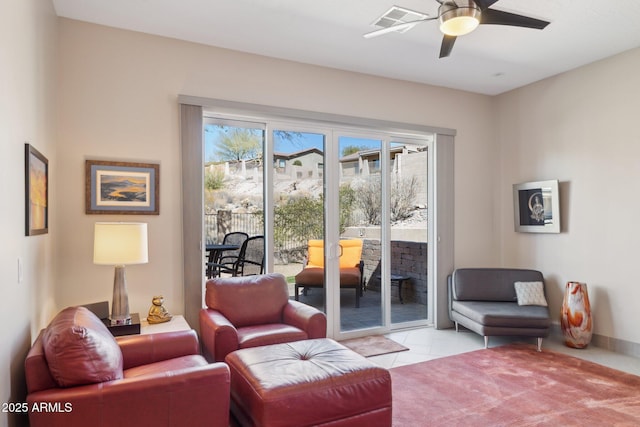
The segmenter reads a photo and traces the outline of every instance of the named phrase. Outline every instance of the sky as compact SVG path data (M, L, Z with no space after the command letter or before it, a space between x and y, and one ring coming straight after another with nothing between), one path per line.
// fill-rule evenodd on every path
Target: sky
M277 132L274 141L274 151L280 153L290 153L312 148L317 148L323 151L323 135L319 134L305 132L305 133L292 134L292 138L289 139L281 137ZM232 128L227 126L205 125L205 161L215 160L216 152L215 146L216 142L225 131ZM340 137L339 141L341 150L348 146L354 146L366 148L380 148L380 140L349 137ZM257 136L261 135L262 130L253 130Z

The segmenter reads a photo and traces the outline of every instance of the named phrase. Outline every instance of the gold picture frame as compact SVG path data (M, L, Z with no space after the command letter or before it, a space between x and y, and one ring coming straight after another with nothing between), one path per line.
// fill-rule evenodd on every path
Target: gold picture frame
M30 144L26 143L25 146L25 235L28 236L44 234L48 233L48 159Z

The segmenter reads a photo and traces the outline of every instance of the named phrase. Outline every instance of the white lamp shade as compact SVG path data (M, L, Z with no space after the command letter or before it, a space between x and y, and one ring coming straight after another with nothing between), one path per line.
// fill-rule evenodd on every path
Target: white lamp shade
M94 263L102 265L119 265L140 264L148 262L148 254L147 223L141 223L107 222L100 223L95 223L94 234Z

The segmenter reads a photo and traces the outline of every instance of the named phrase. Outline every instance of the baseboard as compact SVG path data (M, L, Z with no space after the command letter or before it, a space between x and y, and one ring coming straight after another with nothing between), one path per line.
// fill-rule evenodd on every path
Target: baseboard
M633 342L597 334L593 333L590 345L592 345L606 350L625 355L640 358L640 343ZM562 337L562 331L559 323L553 323L551 329L551 333L560 337Z

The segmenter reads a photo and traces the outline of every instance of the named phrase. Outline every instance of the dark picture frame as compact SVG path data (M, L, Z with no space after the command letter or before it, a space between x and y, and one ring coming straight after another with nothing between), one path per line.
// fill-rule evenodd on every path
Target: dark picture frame
M25 235L28 236L44 234L48 233L48 159L30 144L26 143L25 146Z
M120 214L143 215L159 215L159 164L127 162L121 162L94 160L85 160L85 214Z
M545 181L539 181L522 183L513 185L514 210L514 217L515 231L520 232L543 233L560 233L560 215L559 192L559 184L558 180L549 180Z

